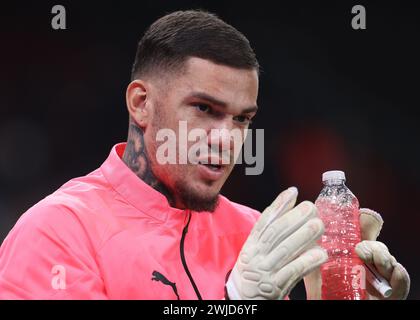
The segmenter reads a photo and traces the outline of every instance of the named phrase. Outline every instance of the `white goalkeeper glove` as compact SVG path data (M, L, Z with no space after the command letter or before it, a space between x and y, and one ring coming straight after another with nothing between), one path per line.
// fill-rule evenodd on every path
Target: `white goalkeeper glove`
M325 230L323 223L317 216L317 211L315 205L308 201L304 201L294 208L298 193L296 188L291 187L279 195L270 206L266 208L252 230L240 253L237 261L229 276L226 286L228 298L232 300L243 299L282 299L286 297L294 286L306 275L326 261L328 257L326 252L315 244Z

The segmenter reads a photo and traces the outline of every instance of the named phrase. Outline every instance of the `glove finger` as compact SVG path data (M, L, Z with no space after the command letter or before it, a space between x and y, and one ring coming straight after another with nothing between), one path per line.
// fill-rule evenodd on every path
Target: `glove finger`
M382 228L383 224L383 220L380 214L375 211L365 208L359 209L360 217L360 222L361 236L362 240L376 240Z
M291 187L286 190L280 193L270 206L266 208L252 230L251 235L255 234L259 234L263 233L270 224L275 220L286 212L293 208L296 202L298 194L298 190L294 187Z
M290 210L295 205L297 197L298 192L295 187L291 187L286 190L280 193L270 206L265 209L255 225L254 226L244 245L243 246L239 257L242 263L249 263L253 258L257 254L263 249L259 241L261 235L265 233L269 226L271 226L273 220L281 216L286 212Z
M322 220L318 218L312 218L305 223L305 224L283 241L269 253L263 261L259 264L259 268L266 271L275 270L282 268L286 264L295 258L310 246L313 246L314 242L321 236L324 230L324 226Z
M400 264L398 262L393 270L392 275L390 280L390 284L393 290L393 294L391 295L390 299L403 299L403 300L407 298L410 288L410 278L408 273L404 267Z
M312 218L316 217L316 207L312 203L308 201L304 201L294 208L276 220L268 226L260 236L260 240L261 244L260 247L262 252L267 254L271 251L290 235L295 232L308 221Z
M355 251L364 262L368 264L373 265L376 269L385 279L390 280L396 261L394 257L390 253L387 248L383 243L376 241L370 241L366 240L356 245Z
M305 252L297 258L279 270L275 276L275 283L282 293L283 297L287 295L296 284L299 281L308 274L313 271L325 262L327 261L328 257L326 251L319 247L313 247Z

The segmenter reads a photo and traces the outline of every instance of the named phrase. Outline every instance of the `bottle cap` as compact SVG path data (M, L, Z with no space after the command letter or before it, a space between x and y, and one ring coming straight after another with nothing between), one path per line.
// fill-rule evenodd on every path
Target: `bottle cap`
M322 181L335 180L345 180L345 174L343 171L337 170L331 170L333 171L328 171L323 173L322 176Z

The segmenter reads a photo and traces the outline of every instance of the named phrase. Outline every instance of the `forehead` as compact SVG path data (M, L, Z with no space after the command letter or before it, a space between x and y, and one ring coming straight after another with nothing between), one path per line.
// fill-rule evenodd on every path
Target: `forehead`
M225 102L232 107L248 107L256 104L258 92L258 75L256 70L251 70L239 69L217 64L201 58L191 57L186 62L185 68L175 82L174 88L182 95L187 95L192 92L203 92Z

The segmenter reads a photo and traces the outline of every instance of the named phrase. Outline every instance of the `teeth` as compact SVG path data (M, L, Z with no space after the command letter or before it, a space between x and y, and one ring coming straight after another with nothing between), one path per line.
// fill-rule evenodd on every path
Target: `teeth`
M219 167L218 168L222 166L218 164L205 163L201 161L199 161L198 164L203 165L215 167Z
M204 165L211 169L212 170L216 171L220 169L221 167L220 165L208 164L200 162L199 163L200 165Z

